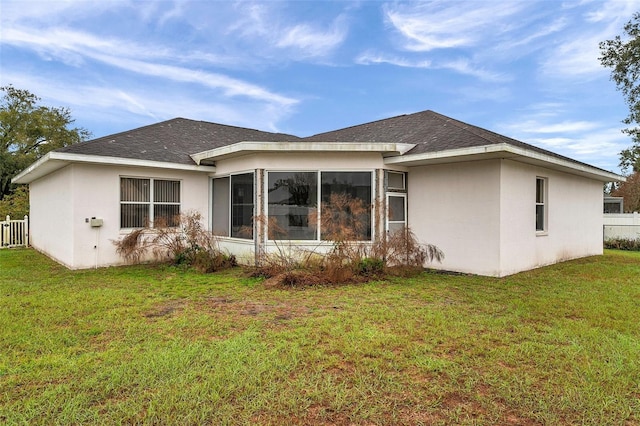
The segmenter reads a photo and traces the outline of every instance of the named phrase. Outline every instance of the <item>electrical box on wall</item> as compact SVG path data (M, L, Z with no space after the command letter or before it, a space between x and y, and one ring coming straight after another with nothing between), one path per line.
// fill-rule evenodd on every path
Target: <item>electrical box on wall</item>
M92 217L90 221L90 226L93 227L101 227L103 224L103 219L99 218Z

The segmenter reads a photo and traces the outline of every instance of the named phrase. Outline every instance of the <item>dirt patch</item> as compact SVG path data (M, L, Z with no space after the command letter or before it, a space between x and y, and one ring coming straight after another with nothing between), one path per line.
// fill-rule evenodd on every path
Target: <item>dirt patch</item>
M171 315L176 311L184 309L186 301L182 299L177 300L172 300L161 304L155 307L151 310L143 314L146 318L152 318L165 317Z
M261 316L272 316L274 321L284 321L307 315L312 311L309 307L286 303L266 303L258 301L244 300L235 300L225 297L214 297L193 303L196 309L214 314L222 313L256 317Z

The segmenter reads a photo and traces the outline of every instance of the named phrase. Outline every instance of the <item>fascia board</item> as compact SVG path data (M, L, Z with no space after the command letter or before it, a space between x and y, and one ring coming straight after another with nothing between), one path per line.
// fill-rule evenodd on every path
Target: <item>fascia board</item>
M412 166L443 163L452 163L462 161L469 161L490 158L508 158L519 161L575 174L606 182L623 182L627 179L623 176L587 165L566 160L546 154L503 143L468 148L464 148L433 152L402 156L386 157L384 160L385 164L394 164L408 166Z
M199 165L204 159L213 161L240 155L244 155L249 153L266 152L374 152L383 153L404 154L415 146L414 144L403 144L380 142L277 142L244 141L230 145L197 153L191 155L192 159Z
M194 171L210 173L214 173L216 168L212 166L191 165L156 161L92 155L78 154L51 151L37 161L28 167L12 179L12 183L29 183L52 172L64 167L69 164L74 163L106 165L136 167L155 168L175 170Z

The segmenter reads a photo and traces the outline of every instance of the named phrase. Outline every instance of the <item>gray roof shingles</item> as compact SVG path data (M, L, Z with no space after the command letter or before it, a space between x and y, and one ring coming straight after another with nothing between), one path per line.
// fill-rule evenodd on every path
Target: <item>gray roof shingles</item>
M62 152L157 161L191 165L195 164L190 155L244 141L284 142L381 142L415 144L416 146L403 155L416 154L505 143L580 164L586 164L490 131L451 118L432 111L426 111L393 117L302 138L292 135L262 131L201 121L178 118L69 146L58 150Z
M264 141L268 142L289 141L296 141L300 139L296 136L278 133L273 133L238 127L180 118L170 120L77 144L72 145L59 149L58 152L147 160L191 165L196 164L189 155L199 152L232 144L243 141Z

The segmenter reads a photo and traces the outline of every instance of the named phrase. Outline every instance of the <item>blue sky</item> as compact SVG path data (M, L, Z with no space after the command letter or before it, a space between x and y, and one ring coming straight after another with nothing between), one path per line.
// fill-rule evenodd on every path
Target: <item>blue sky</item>
M628 109L606 70L599 63L599 42L621 34L623 26L640 7L637 1L532 1L324 2L109 1L58 1L0 0L0 84L26 89L41 97L45 105L69 107L77 125L86 128L98 137L173 118L182 117L305 136L370 121L428 109L618 173L618 152L632 143L621 131Z

